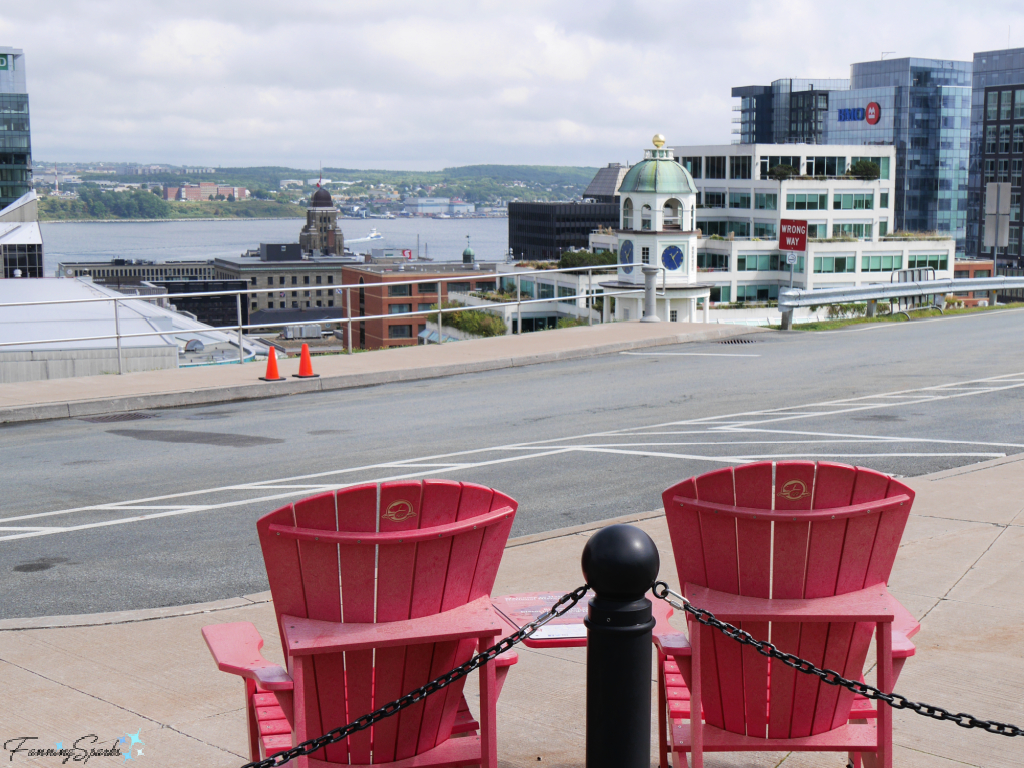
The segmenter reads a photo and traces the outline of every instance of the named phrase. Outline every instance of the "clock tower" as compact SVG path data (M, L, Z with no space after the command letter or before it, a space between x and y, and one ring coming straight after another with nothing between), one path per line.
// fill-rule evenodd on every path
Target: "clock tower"
M615 283L602 284L611 289L643 288L644 282L643 267L657 268L658 310L660 320L696 321L696 299L709 297L708 287L696 283L698 233L695 226L697 190L689 172L671 157L671 150L664 148L666 138L658 134L653 137L653 148L645 150L644 160L628 169L618 190L620 201L620 227L617 231L618 247L618 267ZM642 313L643 294L616 296L616 319L639 319Z

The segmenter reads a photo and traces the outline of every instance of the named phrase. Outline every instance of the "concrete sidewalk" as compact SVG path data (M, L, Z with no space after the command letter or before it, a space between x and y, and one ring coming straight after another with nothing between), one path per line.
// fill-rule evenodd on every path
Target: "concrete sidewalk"
M155 766L204 766L228 768L245 764L246 731L241 682L216 670L199 633L202 625L234 621L254 621L266 640L265 656L280 662L281 654L268 595L256 595L212 604L99 616L4 621L0 625L0 743L19 736L36 736L43 748L93 733L105 739L138 732L145 746L144 760ZM891 590L922 623L915 657L907 663L896 690L911 698L1005 722L1024 724L1024 608L1019 597L1024 589L1024 457L1012 457L905 481L919 492L891 580ZM582 766L584 762L585 649L535 650L519 648L521 662L512 669L499 703L499 753L503 766ZM895 713L896 766L903 768L1019 767L1024 761L1022 740L963 729L904 712ZM547 590L567 591L582 583L578 557L593 525L511 540L501 565L494 594ZM842 768L846 758L837 754L752 754L710 755L708 766ZM677 582L663 514L639 512L631 517L657 541L662 557L662 579ZM54 765L54 758L39 758L33 765ZM20 754L12 763L31 762ZM477 703L467 687L471 708Z
M299 364L298 358L279 361L279 368L286 381L273 383L259 381L265 373L265 364L223 365L17 383L0 385L0 423L86 416L155 408L207 404L342 389L484 371L581 358L655 346L720 339L766 331L742 326L677 323L642 323L636 321L425 346L413 346L362 354L317 357L313 359L315 379L295 379Z

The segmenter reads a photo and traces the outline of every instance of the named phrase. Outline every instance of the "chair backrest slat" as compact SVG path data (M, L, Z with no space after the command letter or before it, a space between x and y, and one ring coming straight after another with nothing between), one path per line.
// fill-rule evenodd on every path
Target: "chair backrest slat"
M489 488L443 480L427 480L356 486L306 499L265 516L257 523L279 623L284 614L330 621L365 623L399 621L434 615L490 593L517 506L514 500ZM305 711L325 731L396 698L471 658L477 641L440 642L426 641L406 646L316 656L309 680L315 703ZM372 764L407 759L448 739L462 698L463 680L442 692L327 749L324 756L329 763ZM408 539L400 535L405 532L417 532Z
M663 493L680 581L742 595L778 598L813 599L856 591L888 579L914 496L906 486L875 471L827 462L762 462L713 472L681 482ZM704 720L730 731L759 737L790 738L820 733L846 723L853 696L773 660L770 664L755 652L701 627ZM854 677L862 672L873 625L856 623L744 622L742 628L788 652ZM874 508L871 503L892 498L891 502Z

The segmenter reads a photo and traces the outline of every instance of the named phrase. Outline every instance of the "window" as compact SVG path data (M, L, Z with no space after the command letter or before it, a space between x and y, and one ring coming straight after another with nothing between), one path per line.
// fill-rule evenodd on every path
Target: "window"
M690 172L692 178L697 179L702 178L702 157L682 157L677 161Z
M710 156L705 158L706 164L706 178L713 179L726 179L726 158L723 156Z
M412 338L412 325L393 325L388 327L388 333L389 339L408 339Z
M1007 120L1011 119L1012 109L1012 101L1013 91L1001 91L1000 116L1000 120Z
M318 285L322 284L322 277L321 275L317 275L315 279L315 283Z
M304 277L303 275L303 283L307 285L310 284L310 277L309 275L305 275Z
M298 308L299 304L298 305L298 301L292 301L291 303L291 307L294 308Z
M997 150L997 142L996 138L997 134L997 126L989 126L986 128L985 149L985 154L994 154Z
M986 120L996 120L998 113L998 92L993 91L986 94Z
M879 197L879 209L889 209L889 192L880 192Z
M650 264L650 247L641 247L641 259L643 264Z
M388 308L388 314L394 314L407 313L412 311L412 304L391 304Z
M825 224L808 224L808 239L825 238L827 232Z
M641 210L641 229L650 231L652 228L652 209L650 205L644 205Z
M576 293L575 288L563 286L558 286L557 291L559 300L567 303L574 304Z
M334 305L334 301L333 299L329 299L327 302L327 306L329 307L333 307Z
M984 176L985 182L991 182L995 181L995 171L996 161L986 159L984 162Z
M760 210L777 210L778 195L775 193L755 193L755 209Z
M729 159L729 175L731 179L752 179L752 156L746 155L744 156L731 156Z
M780 269L780 263L785 264L784 258L780 258L780 254L747 254L737 256L737 271L768 271Z
M255 311L256 310L258 309L258 304L256 301L252 301L251 304L251 310Z
M327 278L327 283L329 284L334 284L333 275L328 275Z
M833 210L847 209L860 210L869 210L873 209L873 193L836 193L833 199Z
M291 297L293 297L293 298L298 296L298 292L296 291L292 291L291 293Z
M999 126L999 153L1009 153L1011 141L1011 127L1008 125Z
M706 237L716 236L720 236L724 237L727 234L725 221L705 221L703 222L699 222L699 227Z
M705 192L704 197L704 208L726 208L726 193L722 192Z
M862 256L861 272L877 272L897 270L902 269L902 255L892 255L888 256Z
M880 238L888 234L888 222L885 220L883 220L878 222L878 234Z
M777 227L775 222L754 222L754 237L769 239L773 240L777 239Z
M411 296L411 285L388 285L388 297L406 297Z
M1024 125L1013 125L1012 151L1015 155L1024 152Z
M279 283L280 285L284 285L285 283L285 278L284 276L280 276L279 279Z
M801 156L764 156L760 158L760 178L767 179L771 170L777 166L782 165L786 165L792 167L796 174L800 174Z
M549 299L554 298L555 292L555 287L553 284L538 282L537 285L537 299Z
M1010 221L1021 221L1021 193L1011 193L1011 200Z
M814 193L810 194L799 193L797 194L787 194L787 210L826 210L828 206L827 201L827 193L823 194Z
M739 222L731 221L727 223L727 232L734 234L736 236L745 237L749 237L750 231L750 222Z
M670 322L678 322L678 311L676 310L670 310L670 319L669 317Z
M465 293L469 293L472 285L468 282L453 282L448 284L448 292ZM411 295L410 293L405 295Z
M476 284L476 290L481 291L496 291L496 281L478 281Z
M311 296L310 295L310 291L306 290L308 291L304 291L303 295L307 297Z
M807 175L814 176L837 176L845 174L846 170L846 157L807 157Z
M715 302L724 302L728 303L730 301L731 287L729 286L713 286L710 290L710 301Z
M729 192L729 208L742 209L750 209L751 195L749 191L743 192Z
M886 157L866 156L868 157L851 157L851 166L862 160L875 163L879 168L879 178L887 180L890 178L890 158Z
M1005 182L1009 181L1009 160L1001 159L997 161L997 175L996 182Z
M431 308L431 303L417 303L417 311L423 312L424 311L429 311Z
M296 275L292 275L291 278L291 283L292 285L296 285L298 284L298 280Z
M865 238L870 239L872 236L872 224L868 223L864 224L833 223L833 237L846 237Z
M775 284L773 285L741 285L737 286L737 291L736 302L742 302L759 301L764 302L778 298L779 285Z
M855 268L855 257L814 257L813 262L813 269L814 273L840 273L853 272Z
M715 271L728 271L728 255L717 253L702 253L698 252L697 259L698 270Z
M919 268L930 268L938 270L943 270L947 269L947 255L935 255L917 256L911 255L908 259L908 268L912 269Z
M623 202L622 213L622 229L633 229L633 208L632 201L628 198Z
M1022 166L1024 163L1021 159L1013 159L1011 162L1011 169L1010 182L1012 186L1021 186L1022 180Z
M267 285L272 285L274 284L274 280L273 276L268 276L267 279Z
M434 283L421 283L417 285L417 292L421 294L436 294L438 291L438 285L435 281Z

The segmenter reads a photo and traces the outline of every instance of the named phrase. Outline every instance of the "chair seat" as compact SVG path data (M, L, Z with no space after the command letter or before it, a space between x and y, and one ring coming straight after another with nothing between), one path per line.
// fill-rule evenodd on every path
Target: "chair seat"
M277 701L275 693L255 692L251 699L256 714L264 757L293 747L292 729ZM473 717L463 696L458 709L452 731L453 736L468 733L476 733L479 729L479 723Z

